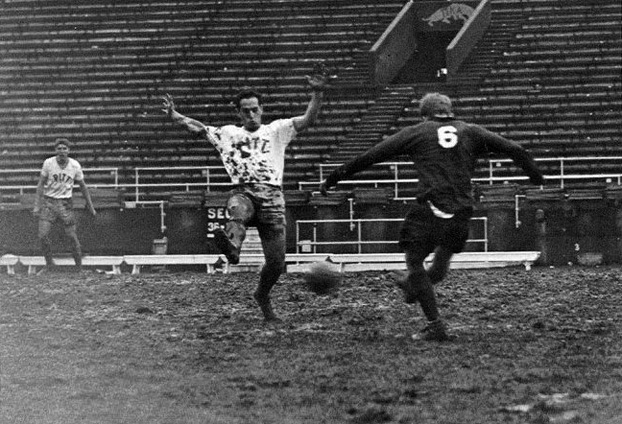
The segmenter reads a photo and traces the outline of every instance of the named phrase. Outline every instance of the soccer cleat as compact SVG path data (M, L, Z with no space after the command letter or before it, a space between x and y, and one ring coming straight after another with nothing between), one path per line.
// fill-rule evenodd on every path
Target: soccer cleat
M218 248L226 257L229 263L234 265L239 263L240 250L233 244L223 229L219 227L214 231L215 243Z
M396 272L392 274L396 279L396 285L403 291L404 295L404 299L405 303L410 304L417 303L418 299L417 298L417 294L410 283L408 279L408 273Z
M441 319L437 319L428 323L421 332L420 334L416 334L411 337L416 340L435 341L441 342L454 340L456 338L447 334L447 328L445 324Z

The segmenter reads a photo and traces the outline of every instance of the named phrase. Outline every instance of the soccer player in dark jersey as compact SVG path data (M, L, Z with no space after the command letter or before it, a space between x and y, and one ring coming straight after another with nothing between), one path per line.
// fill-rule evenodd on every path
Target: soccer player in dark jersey
M445 341L449 339L445 323L440 318L433 285L441 281L447 273L452 255L461 252L468 237L469 221L472 215L474 202L471 186L471 180L477 157L493 153L501 153L507 155L526 172L532 184L543 185L544 178L530 155L519 145L480 126L455 119L450 98L440 93L428 93L420 101L420 112L424 121L417 125L406 127L335 170L320 184L320 191L324 194L341 180L367 168L374 164L386 161L398 155L409 155L418 173L417 201L407 214L400 231L399 243L405 254L408 276L397 284L403 290L407 304L419 302L428 322L419 337L425 340ZM434 259L429 269L424 269L424 259L434 251Z

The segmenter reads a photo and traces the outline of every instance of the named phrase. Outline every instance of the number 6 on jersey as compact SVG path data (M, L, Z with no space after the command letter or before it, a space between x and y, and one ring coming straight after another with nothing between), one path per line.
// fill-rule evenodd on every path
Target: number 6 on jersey
M438 139L439 144L444 148L452 148L456 146L458 142L458 138L456 134L457 130L454 126L449 125L447 126L442 126L437 129Z

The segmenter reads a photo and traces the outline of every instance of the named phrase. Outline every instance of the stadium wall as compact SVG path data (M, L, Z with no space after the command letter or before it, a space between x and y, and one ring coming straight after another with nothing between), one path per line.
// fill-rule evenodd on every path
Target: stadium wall
M475 217L485 217L488 222L488 251L513 251L538 250L542 252L540 265L562 265L582 263L587 259L607 264L622 264L622 188L613 187L604 191L602 196L595 196L593 191L571 192L555 189L529 193L517 204L514 198L496 199L478 203L475 213ZM226 223L225 196L221 194L208 197L202 205L180 205L166 207L163 212L158 208L127 208L111 205L96 205L99 214L94 219L83 209L77 209L78 231L85 255L152 254L155 240L167 239L167 254L183 254L218 253L211 241L210 234L216 226ZM331 193L330 197L314 196L302 191L286 192L287 203L287 250L291 253L297 252L297 240L307 237L302 233L297 234L297 221L336 220L342 221L311 225L307 231L313 231L317 240L327 243L316 246L316 252L357 253L358 246L354 243L361 232L363 240L382 240L393 242L398 238L400 222L410 206L409 202L391 200L384 195L368 191ZM36 255L40 253L37 237L37 220L25 204L0 208L0 254L10 253L18 255ZM400 252L396 243L371 243L362 245L361 253L384 252ZM59 227L52 233L56 254L69 254L69 247ZM356 219L372 219L376 221L361 224L360 230L347 221ZM483 251L483 244L472 243L466 251ZM483 234L472 234L472 238L481 238ZM381 219L395 219L385 223Z

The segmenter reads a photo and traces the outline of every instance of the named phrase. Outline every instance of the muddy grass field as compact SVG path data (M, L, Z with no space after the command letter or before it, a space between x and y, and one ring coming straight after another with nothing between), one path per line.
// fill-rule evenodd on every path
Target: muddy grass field
M151 424L324 423L450 423L454 424L543 423L622 424L622 269L569 267L561 269L540 268L452 271L438 289L441 310L458 340L447 343L417 342L410 337L425 324L418 306L405 305L389 274L377 272L347 274L338 294L318 296L307 291L299 274L284 275L273 292L275 310L284 323L265 325L252 298L257 278L255 274L208 275L200 273L160 271L135 275L53 273L41 276L0 276L0 424L91 424L147 423Z

